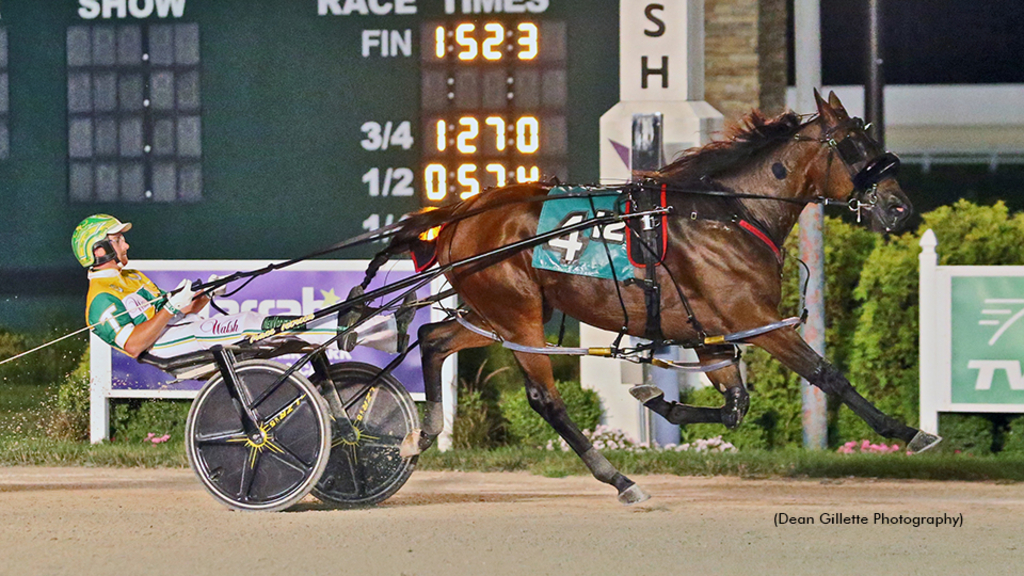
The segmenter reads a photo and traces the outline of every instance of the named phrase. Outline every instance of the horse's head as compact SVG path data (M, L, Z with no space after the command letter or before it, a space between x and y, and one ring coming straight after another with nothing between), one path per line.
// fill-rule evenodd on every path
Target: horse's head
M821 131L820 140L827 148L822 190L828 198L851 201L851 208L867 214L870 227L876 231L898 231L906 224L913 211L912 205L896 180L900 162L896 155L887 151L867 134L863 121L859 118L851 118L835 94L830 92L827 103L815 89L815 95Z

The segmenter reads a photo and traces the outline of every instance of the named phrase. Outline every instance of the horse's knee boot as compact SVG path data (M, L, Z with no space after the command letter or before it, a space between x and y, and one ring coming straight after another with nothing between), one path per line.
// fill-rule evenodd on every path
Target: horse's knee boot
M724 394L725 398L725 404L721 410L722 423L729 429L735 429L740 425L749 407L749 395L744 386L740 385L727 389Z

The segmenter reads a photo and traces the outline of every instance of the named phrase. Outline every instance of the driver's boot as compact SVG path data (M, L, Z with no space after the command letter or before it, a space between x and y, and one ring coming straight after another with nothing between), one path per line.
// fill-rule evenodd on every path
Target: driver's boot
M403 353L408 349L409 339L408 330L416 314L417 309L414 305L417 300L415 292L411 292L405 296L401 305L395 314L396 327L397 333L397 347L398 353Z
M339 312L337 324L337 329L339 333L345 332L337 342L338 348L349 353L356 347L358 334L355 330L350 330L350 327L360 320L364 305L360 304L352 308L346 312ZM357 285L350 290L347 299L349 301L364 295L364 289L359 285Z

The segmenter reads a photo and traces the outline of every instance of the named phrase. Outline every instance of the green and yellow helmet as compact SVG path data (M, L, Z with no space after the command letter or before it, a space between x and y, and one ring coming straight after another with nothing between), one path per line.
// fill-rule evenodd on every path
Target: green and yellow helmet
M114 259L116 255L108 239L108 235L125 232L131 229L131 223L122 223L115 217L105 214L95 214L84 219L76 228L72 237L72 248L77 259L83 267L89 268L101 265ZM97 245L105 248L105 254L97 259L94 255L94 249Z

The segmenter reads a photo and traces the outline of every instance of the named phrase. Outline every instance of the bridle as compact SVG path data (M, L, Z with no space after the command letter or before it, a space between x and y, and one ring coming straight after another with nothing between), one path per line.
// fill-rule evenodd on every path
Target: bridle
M896 177L901 163L897 155L884 149L866 133L867 128L861 119L854 117L828 129L818 138L795 135L794 139L800 141L813 141L829 147L829 154L827 164L825 182L829 182L833 160L837 156L851 177L854 188L847 203L850 210L857 213L857 221L861 222L861 209L871 209L878 205L877 187L885 178ZM838 140L835 135L844 129L847 134Z

